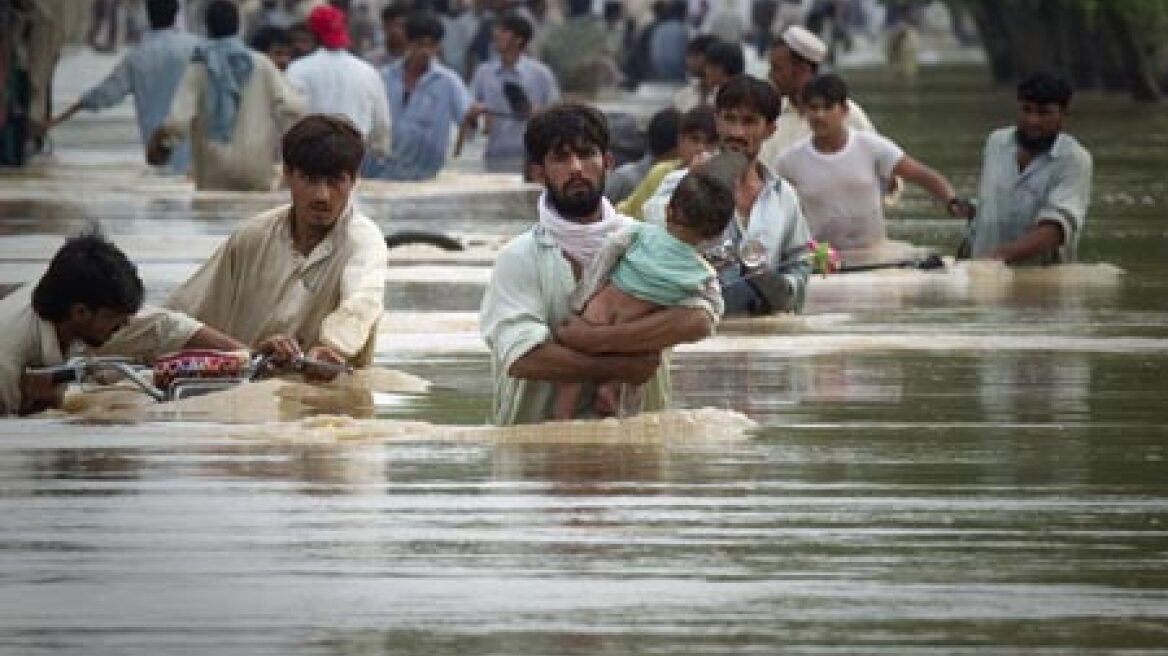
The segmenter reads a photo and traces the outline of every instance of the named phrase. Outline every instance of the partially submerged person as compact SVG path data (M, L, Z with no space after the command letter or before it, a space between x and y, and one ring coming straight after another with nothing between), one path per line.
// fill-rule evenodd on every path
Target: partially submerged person
M360 366L371 363L377 324L382 314L387 252L380 228L353 206L352 191L364 152L362 136L345 117L312 114L302 119L285 134L281 150L292 203L260 214L235 231L201 268L174 292L165 305L216 326L260 351L288 360L306 352L309 359Z
M796 25L786 29L772 45L769 55L769 80L782 98L782 107L776 122L775 131L764 144L760 157L764 163L773 167L779 155L785 150L811 134L811 128L806 115L802 110L800 93L804 85L817 75L819 68L827 54L827 47L820 38L806 29ZM847 102L846 126L853 131L874 132L875 128L863 110L853 99L849 98Z
M425 12L414 12L406 20L407 49L403 60L382 69L383 97L387 97L393 125L392 149L388 157L368 162L364 173L367 177L398 181L419 181L435 178L445 164L452 130L462 122L471 104L469 93L459 76L437 59L445 29L438 16Z
M688 169L702 158L716 149L718 141L715 115L712 107L699 106L682 115L679 130L676 158L660 162L651 168L631 194L617 205L617 210L621 213L637 219L643 219L643 207L646 201L653 196L665 177L680 168Z
M699 168L688 173L677 186L668 205L665 227L640 222L610 238L589 267L571 299L571 308L589 325L606 325L631 321L667 307L695 307L705 309L714 323L720 320L723 308L717 273L700 252L705 242L721 235L734 212L733 185ZM597 386L595 411L599 415L625 414L639 410L641 396L634 388L618 384L605 383ZM564 383L558 387L554 417L564 421L576 415L582 391L580 383ZM738 159L739 176L745 166L745 158L737 154L727 154Z
M1047 73L1035 73L1018 85L1018 118L1016 126L998 129L990 134L984 147L977 214L969 228L968 244L971 257L998 259L1010 264L1049 264L1074 262L1090 199L1093 163L1090 153L1073 137L1064 131L1073 90L1066 81Z
M653 380L646 392L645 409L665 408L668 394L667 370L659 370L659 350L673 344L698 340L712 333L712 322L705 310L694 308L668 308L636 320L615 325L590 327L570 319L569 299L583 271L589 266L607 238L632 224L632 219L619 215L602 196L605 173L613 164L606 121L596 108L563 103L536 114L529 125L524 139L534 170L544 186L537 224L508 243L498 255L480 312L480 329L490 351L494 381L493 421L500 425L541 422L552 418L557 383L584 383L582 414L591 415L592 395L596 382L613 381L637 385Z
M50 128L65 122L82 109L92 112L97 112L118 105L128 95L133 95L135 111L141 140L144 145L166 117L177 89L193 52L202 41L199 37L174 28L179 7L178 0L146 0L146 12L150 26L139 44L124 56L104 80L84 93L79 100L51 121ZM167 173L181 175L187 172L190 162L190 143L184 139L175 145L165 169Z
M722 245L717 250L726 252L718 266L727 315L762 315L780 312L801 312L804 304L811 266L806 256L810 233L793 187L775 174L758 156L763 143L773 132L780 105L779 97L772 85L747 75L738 75L721 88L716 99L717 127L722 149L742 153L748 160L747 171L737 191L735 216L722 235ZM645 204L645 219L662 225L668 199L684 175L684 171L675 171L665 177L655 194Z
M270 191L276 182L275 155L279 137L303 112L302 103L277 67L265 56L248 49L238 36L239 17L236 5L228 0L213 0L206 8L207 41L196 50L186 69L165 121L157 128L147 144L147 159L152 163L165 162L179 141L190 135L193 154L193 170L196 187L201 190Z
M875 133L850 129L846 124L849 109L847 85L838 75L826 74L812 79L802 88L801 101L813 134L782 153L775 164L775 172L795 187L813 238L830 244L841 251L844 260L849 261L848 251L877 248L886 242L886 229L883 211L883 181L896 176L920 186L954 217L967 216L968 205L956 196L950 183L936 171L914 159L888 138Z
M390 115L383 81L377 71L369 64L349 52L350 41L347 31L345 13L330 5L320 5L311 10L307 22L320 46L311 54L295 60L287 69L287 80L305 102L307 111L311 113L344 115L357 127L372 152L382 155L388 154L391 140Z
M498 57L478 65L470 84L473 103L466 119L471 129L476 129L478 117L485 116L487 139L484 156L484 164L487 171L503 173L524 173L525 156L524 143L524 132L531 114L558 101L560 97L560 91L554 75L546 65L525 53L533 34L532 24L520 15L508 12L494 24L491 41ZM515 106L525 101L525 106Z
M143 307L144 288L136 268L119 248L94 231L68 239L55 255L38 283L15 291L0 302L0 329L6 337L0 345L0 414L27 414L58 406L64 390L46 374L30 372L26 369L61 365L74 355L122 356L149 359L184 348L237 349L243 345L180 313Z

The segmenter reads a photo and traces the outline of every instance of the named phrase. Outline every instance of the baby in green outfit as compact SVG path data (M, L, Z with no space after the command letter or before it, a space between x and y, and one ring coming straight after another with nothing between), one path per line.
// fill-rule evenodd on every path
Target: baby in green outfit
M722 235L734 213L735 205L733 187L722 177L699 167L689 172L677 186L666 209L666 227L640 222L612 237L596 258L571 300L572 307L586 323L608 325L632 321L664 307L688 306L706 309L716 322L722 313L722 301L716 272L700 253L700 245ZM599 415L617 414L618 409L640 404L626 398L637 390L625 390L626 399L622 403L620 384L604 383L597 386L596 409ZM571 419L580 400L581 384L559 384L554 406L554 418L561 420ZM607 274L607 282L594 282Z

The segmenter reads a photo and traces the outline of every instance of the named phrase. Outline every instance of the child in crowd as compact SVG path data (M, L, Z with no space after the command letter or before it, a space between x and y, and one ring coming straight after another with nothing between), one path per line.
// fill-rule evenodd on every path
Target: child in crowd
M746 167L745 157L736 153L726 153L689 172L674 191L666 211L666 227L639 222L610 239L585 273L570 300L571 307L585 322L606 325L627 322L666 307L686 306L706 309L716 322L721 317L723 306L716 272L701 255L701 245L722 235L734 212L734 185ZM636 390L622 390L614 382L598 385L596 396L596 412L602 416L640 410L640 396ZM554 417L562 421L573 417L582 391L581 384L560 384L555 402Z

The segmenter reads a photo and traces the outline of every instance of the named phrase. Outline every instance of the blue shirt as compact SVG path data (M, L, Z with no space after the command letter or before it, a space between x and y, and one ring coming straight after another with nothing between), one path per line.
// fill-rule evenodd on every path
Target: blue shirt
M144 144L166 118L174 95L194 49L202 40L197 36L174 29L151 30L144 35L140 44L123 58L109 75L97 86L86 92L79 101L81 107L92 112L114 106L123 100L127 94L133 94L140 135ZM190 156L189 140L184 139L173 151L167 168L173 173L179 174L187 172Z
M689 38L687 28L681 20L669 20L663 22L656 27L652 33L649 45L649 54L653 74L659 79L684 81L686 77L685 57Z
M1019 171L1016 156L1018 147L1015 138L1016 128L1008 127L993 131L986 141L979 190L978 213L970 227L972 257L987 257L997 248L1018 239L1027 231L1042 222L1053 222L1061 227L1064 240L1060 246L1035 258L1032 264L1047 264L1073 262L1077 259L1077 247L1088 209L1092 177L1092 159L1090 153L1068 134L1059 134L1050 150L1035 157L1024 170Z
M526 129L526 119L512 116L514 112L503 91L505 83L512 82L523 88L530 101L533 112L559 100L560 94L554 75L546 65L526 55L521 55L513 68L507 68L500 59L485 62L478 67L472 80L471 91L475 101L484 105L489 113L486 118L489 130L485 154L486 170L495 172L522 173L524 158L523 136Z
M470 97L460 78L450 69L437 62L431 62L429 70L423 74L407 97L403 79L403 61L383 69L382 74L387 90L392 122L392 153L372 175L380 179L397 180L423 180L435 177L444 164L449 145L452 124L458 124L469 109Z

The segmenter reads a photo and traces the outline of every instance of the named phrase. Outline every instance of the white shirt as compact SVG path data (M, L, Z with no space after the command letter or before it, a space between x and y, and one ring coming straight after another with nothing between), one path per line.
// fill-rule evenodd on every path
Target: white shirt
M386 156L390 151L390 117L386 88L378 72L371 65L343 50L333 50L318 48L315 52L293 62L285 73L290 84L305 101L309 113L343 114L351 119L372 149Z
M776 121L776 131L763 143L758 159L770 167L774 167L780 154L785 150L811 135L811 130L808 121L788 99L784 98L781 112ZM849 98L847 102L848 110L845 120L845 125L854 131L875 132L875 128L861 107Z
M793 185L799 197L813 237L817 240L827 242L839 249L852 249L872 246L885 238L885 227L882 209L882 179L890 178L892 170L904 155L903 151L889 139L871 132L859 132L845 128L846 142L841 151L823 153L815 149L810 136L779 155L774 171Z

